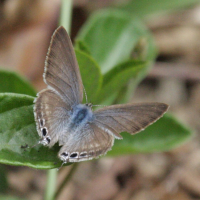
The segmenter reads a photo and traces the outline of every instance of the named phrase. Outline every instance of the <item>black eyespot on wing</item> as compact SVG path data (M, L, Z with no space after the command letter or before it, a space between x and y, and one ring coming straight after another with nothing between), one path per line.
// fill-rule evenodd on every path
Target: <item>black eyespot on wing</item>
M46 136L47 134L47 129L45 128L43 128L42 131L43 136Z
M81 152L80 157L84 157L87 156L87 153L82 153Z
M72 153L70 156L70 158L75 158L79 155L76 153Z
M40 125L43 126L44 125L43 120L44 119L40 119Z
M67 157L68 155L69 154L65 152L60 155Z
M48 136L46 139L48 143L49 144L51 140Z

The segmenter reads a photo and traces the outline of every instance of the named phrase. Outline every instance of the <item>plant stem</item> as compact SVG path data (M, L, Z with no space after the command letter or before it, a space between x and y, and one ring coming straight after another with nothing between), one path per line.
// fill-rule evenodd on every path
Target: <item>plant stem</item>
M76 170L78 166L78 163L74 163L69 172L63 181L59 186L57 191L56 192L54 196L54 199L57 199L60 194L66 185L70 180L72 176Z
M60 20L59 24L62 25L67 31L69 35L70 33L71 21L72 9L73 5L73 1L71 0L62 0L62 2L60 14Z
M47 175L47 184L46 189L45 200L52 200L54 199L54 195L56 186L57 170L58 169L50 169L52 170L48 170Z

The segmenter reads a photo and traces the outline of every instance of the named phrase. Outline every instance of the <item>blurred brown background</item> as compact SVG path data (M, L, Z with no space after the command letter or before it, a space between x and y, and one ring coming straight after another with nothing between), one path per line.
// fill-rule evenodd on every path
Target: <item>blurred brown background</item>
M147 77L139 86L134 95L133 101L159 101L168 103L170 106L170 110L180 121L189 126L194 130L195 134L192 140L169 152L148 154L132 155L116 158L109 158L105 157L98 160L81 163L73 178L64 190L59 199L78 200L120 200L124 199L137 200L196 200L200 199L200 87L200 4L190 8L152 18L145 21L147 25L153 34L159 50L159 54L156 64ZM0 0L0 64L1 68L15 71L26 77L39 90L45 88L42 77L44 66L44 62L51 35L58 25L60 6L60 0ZM46 172L25 167L15 167L7 166L8 170L9 193L16 196L31 199L43 199L46 181ZM92 12L120 1L121 0L109 0L105 1L97 0L76 0L73 7L72 28L71 34L73 40L81 26ZM63 167L59 174L58 181L59 183L69 171L70 167Z

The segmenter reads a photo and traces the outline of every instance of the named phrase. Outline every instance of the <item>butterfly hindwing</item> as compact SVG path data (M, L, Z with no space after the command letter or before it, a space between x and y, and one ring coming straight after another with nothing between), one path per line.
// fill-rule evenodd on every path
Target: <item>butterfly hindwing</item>
M38 93L38 96L35 100L34 112L35 114L35 119L38 133L42 140L44 145L52 146L57 142L60 135L65 134L65 128L68 122L69 117L69 113L71 108L66 102L64 102L59 93L57 93L53 90L49 89L45 89Z
M76 134L72 134L68 136L66 141L62 148L60 150L59 155L60 159L64 161L65 162L77 162L85 160L88 160L99 157L99 156L103 155L112 148L114 141L114 137L106 132L96 124L92 122L93 123L89 123L78 132Z

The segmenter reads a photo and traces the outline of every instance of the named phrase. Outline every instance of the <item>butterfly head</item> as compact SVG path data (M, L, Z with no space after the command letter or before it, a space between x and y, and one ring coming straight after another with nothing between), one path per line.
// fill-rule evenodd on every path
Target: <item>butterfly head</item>
M92 108L93 104L91 103L86 103L85 105L90 108Z

